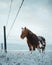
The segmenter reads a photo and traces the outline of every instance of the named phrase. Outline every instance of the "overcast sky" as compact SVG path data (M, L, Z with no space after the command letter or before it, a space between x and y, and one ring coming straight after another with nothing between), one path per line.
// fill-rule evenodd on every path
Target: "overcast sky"
M44 36L47 42L47 44L52 44L52 0L24 0L23 6L22 7L17 18L13 27L7 40L8 43L22 43L20 42L26 43L26 41L22 40L20 37L21 31L21 27L25 27L25 26L31 30L33 32L38 35L43 36ZM3 26L6 25L8 14L10 6L11 0L0 0L0 43L3 42ZM14 19L15 19L15 16L22 1L23 0L13 0L12 5L11 11L8 23L8 24L6 29L7 35L9 31Z

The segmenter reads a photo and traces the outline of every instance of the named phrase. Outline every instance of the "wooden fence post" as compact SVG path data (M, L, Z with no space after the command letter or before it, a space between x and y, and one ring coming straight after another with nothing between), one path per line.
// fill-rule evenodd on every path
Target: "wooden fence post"
M7 54L7 50L6 39L6 27L4 25L4 50Z

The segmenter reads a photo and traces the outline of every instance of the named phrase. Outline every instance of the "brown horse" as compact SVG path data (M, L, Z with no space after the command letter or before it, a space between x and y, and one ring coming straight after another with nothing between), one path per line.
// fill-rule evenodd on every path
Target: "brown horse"
M31 50L35 50L36 48L41 49L43 49L43 47L40 47L39 43L40 44L39 42L40 40L38 36L25 27L23 29L22 27L22 32L21 37L23 40L26 36L27 40L27 43L30 51Z

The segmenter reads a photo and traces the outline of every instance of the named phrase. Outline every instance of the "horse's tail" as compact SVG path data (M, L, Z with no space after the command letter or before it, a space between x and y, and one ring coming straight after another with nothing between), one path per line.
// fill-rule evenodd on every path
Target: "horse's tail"
M43 46L46 46L46 42L45 40Z
M43 46L46 47L46 40L44 38L43 42L44 42Z
M45 38L41 37L42 40L44 44L42 45L45 46L46 46L46 42Z

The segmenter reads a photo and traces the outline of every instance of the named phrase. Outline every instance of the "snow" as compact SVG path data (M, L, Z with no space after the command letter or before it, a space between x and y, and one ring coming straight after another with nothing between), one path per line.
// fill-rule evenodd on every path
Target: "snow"
M46 51L45 53L40 53L36 51L8 51L7 53L1 52L0 53L0 65L52 65L52 52L51 51L49 52Z

